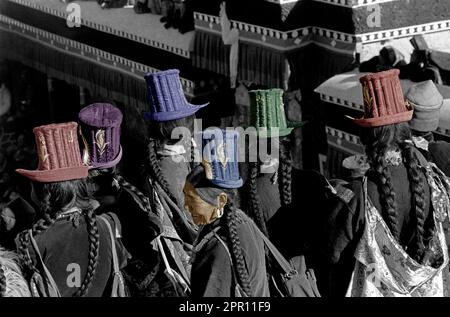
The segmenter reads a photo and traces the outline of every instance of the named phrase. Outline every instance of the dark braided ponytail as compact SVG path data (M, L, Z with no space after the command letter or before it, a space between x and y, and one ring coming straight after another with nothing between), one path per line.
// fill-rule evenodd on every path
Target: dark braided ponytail
M395 193L391 178L385 159L384 153L374 152L368 155L369 159L372 163L371 167L374 175L377 177L377 183L380 195L383 214L387 217L387 223L392 234L397 241L399 241L400 235L398 228L398 215L396 209Z
M426 246L425 243L425 210L426 206L425 201L425 190L423 185L425 181L424 175L421 173L418 159L411 144L407 143L402 143L402 152L405 162L406 169L407 168L411 191L413 195L412 200L412 205L415 209L416 223L415 249L412 251L413 257L416 261L420 262L423 258ZM427 234L428 237L434 234L433 226L429 226Z
M95 213L92 208L84 212L86 219L88 229L89 249L88 268L84 279L80 287L77 291L73 296L77 297L81 297L85 296L91 285L95 274L98 262L99 244L99 235Z
M148 174L158 182L164 192L166 192L172 201L177 201L169 189L168 183L165 179L159 164L156 149L156 142L154 139L150 139L148 145L147 158L145 166Z
M43 232L49 228L56 220L56 208L54 211L52 208L52 196L50 186L41 186L40 184L36 184L33 186L33 190L39 189L39 193L37 193L39 197L40 203L39 207L43 214L42 218L40 219L32 226L31 231L34 236ZM34 273L39 273L32 260L29 255L28 248L30 244L30 237L27 229L19 234L18 239L18 251L19 257L23 267L25 275L29 280ZM70 198L66 197L65 201L66 200L73 199L73 194Z
M152 212L152 208L149 200L147 196L146 196L136 187L125 180L121 175L117 174L113 176L115 180L116 179L119 185L120 186L128 189L136 195L140 199L143 204L144 209L148 212Z
M249 166L248 189L247 190L249 195L251 215L257 225L266 236L268 236L268 232L265 220L262 209L260 205L260 201L257 189L257 180L259 172L259 164L256 162L250 162Z
M238 278L241 286L247 296L251 297L252 293L249 274L245 265L245 262L239 237L237 231L237 226L238 216L235 209L232 204L229 202L225 205L224 210L228 232L228 243L229 247L232 251L233 258L236 269L238 274Z
M291 185L292 181L292 161L290 149L290 142L289 138L284 140L280 140L280 160L278 174L279 174L278 181L279 190L280 196L280 202L283 207L291 204L292 200L292 189Z
M380 201L382 208L382 213L391 232L395 239L399 242L400 234L398 228L398 215L396 210L395 193L392 183L390 174L385 159L385 155L388 150L393 150L398 149L396 137L396 125L388 125L374 128L367 128L362 131L361 140L366 147L366 152L370 165L369 175L373 176L378 188L380 196Z

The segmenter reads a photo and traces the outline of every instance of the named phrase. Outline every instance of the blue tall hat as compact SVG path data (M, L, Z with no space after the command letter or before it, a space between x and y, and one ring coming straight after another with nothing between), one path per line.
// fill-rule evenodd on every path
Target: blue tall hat
M243 185L243 181L239 174L238 161L238 141L239 135L236 131L228 130L223 130L216 128L209 128L201 133L202 143L202 164L204 168L206 177L212 184L218 187L229 189L238 188Z
M161 122L179 119L190 116L208 104L198 105L191 104L187 101L183 91L179 75L179 70L173 69L154 73L148 73L144 76L147 86L147 96L150 108L150 111L144 113L144 118L148 120Z

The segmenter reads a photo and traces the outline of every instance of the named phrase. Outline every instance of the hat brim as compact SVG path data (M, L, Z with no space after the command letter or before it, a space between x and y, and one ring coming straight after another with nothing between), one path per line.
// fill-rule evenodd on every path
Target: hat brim
M233 189L242 187L243 183L242 177L237 180L220 181L218 180L209 180L211 183L218 187L228 189Z
M205 104L199 105L188 104L188 105L189 106L184 109L179 111L163 112L158 112L154 113L150 112L144 112L144 118L145 120L161 122L175 120L187 117L194 114L194 113L210 104L208 103Z
M85 179L88 175L88 167L84 166L80 166L78 167L62 168L58 169L46 170L34 170L16 169L16 172L25 177L33 181L45 183L52 182L69 181L67 180Z
M379 127L403 122L407 122L411 120L413 115L413 110L403 112L392 115L388 115L376 118L365 118L357 119L347 116L350 119L357 125L364 128Z
M106 162L102 163L96 163L89 166L89 169L97 169L110 168L116 166L120 161L122 157L122 146L120 146L120 149L118 155L111 161Z
M283 137L289 135L294 129L299 128L303 126L308 122L306 121L303 121L299 122L288 122L288 127L280 129L264 128L257 128L256 131L256 135L263 138Z

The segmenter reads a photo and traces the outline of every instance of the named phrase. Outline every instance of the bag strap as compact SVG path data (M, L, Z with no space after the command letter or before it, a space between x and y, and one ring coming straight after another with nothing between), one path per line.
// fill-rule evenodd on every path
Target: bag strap
M162 244L160 236L159 236L154 240L156 240L158 247L159 250L163 259L164 264L168 275L170 276L172 283L178 283L182 284L184 288L183 291L186 293L190 293L190 291L189 280L185 280L187 279L179 274L179 273L172 269L166 255L166 253Z
M285 258L272 243L261 231L257 226L255 226L256 228L263 240L268 249L273 256L274 258L286 274L290 275L292 274L296 274L297 272L289 263Z
M190 280L187 272L184 266L176 255L172 254L171 254L174 261L182 275L182 276L185 281L189 281ZM165 238L161 242L161 236L157 236L157 244L163 256L167 259L165 251L163 247L163 243L167 246L169 245L168 244ZM155 196L155 202L159 205L162 210L165 210L163 203L167 202L167 200L162 200L159 196L158 192L155 190L154 194ZM179 236L177 232L176 231L177 236L177 240L184 245L186 244Z
M49 294L52 297L61 297L61 295L58 288L56 283L53 278L50 272L44 263L38 246L33 236L32 231L30 228L28 231L30 240L34 250L35 251L37 260L39 264L42 268L46 279L52 288L54 292L55 293ZM56 295L57 296L52 296L52 295Z
M115 213L111 212L109 212L108 215L112 218L115 225L115 237L119 238L123 237L121 235L122 230L121 225L121 223L118 217Z
M112 289L112 296L116 298L116 295L115 290L120 289L124 290L124 286L123 281L121 278L121 274L119 266L115 238L113 231L110 224L105 215L98 216L105 224L108 230L110 237L111 243L111 247L113 263L113 273L114 275ZM123 292L119 292L120 297L121 296L125 296Z
M113 267L114 273L120 272L118 263L117 250L116 251L115 237L112 230L111 226L109 222L105 217L104 215L99 216L99 217L105 224L108 230L110 237L111 242L111 246L113 261Z
M179 256L173 255L171 251L172 259L173 259L181 274L181 275L185 281L189 281L189 277L184 265L182 263ZM168 240L164 238L161 242L161 244L165 245L170 249L168 244Z
M240 286L238 282L238 281L234 267L231 254L227 245L223 239L215 232L217 231L213 231L213 234L220 243L224 248L229 258L231 267L232 275L234 284Z

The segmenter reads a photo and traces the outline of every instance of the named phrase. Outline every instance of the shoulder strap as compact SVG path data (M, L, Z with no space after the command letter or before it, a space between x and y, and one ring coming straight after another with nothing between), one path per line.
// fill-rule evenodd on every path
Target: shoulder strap
M277 262L286 274L296 273L295 270L284 257L272 243L257 227L259 233L261 236L266 246Z
M172 269L169 262L165 251L161 241L161 237L159 236L154 240L156 240L158 247L159 250L163 260L166 270L167 273L170 278L170 279L174 286L175 290L179 290L178 289L177 285L182 286L182 291L186 294L190 294L190 291L189 280L187 280L182 276L175 270ZM179 295L182 296L183 294Z
M113 262L113 277L112 293L112 297L125 297L124 290L124 285L119 267L115 239L111 226L105 215L98 216L105 224L108 230L110 237ZM117 289L120 291L116 294ZM117 229L117 224L116 227Z
M117 253L115 241L115 236L113 233L111 226L109 222L105 217L104 215L99 216L99 217L105 224L108 230L110 237L111 242L111 246L113 261L113 265L114 273L118 272L119 271L119 267L118 262Z
M30 228L28 232L29 233L29 237L34 250L36 254L37 261L38 261L40 266L43 270L44 275L45 273L45 278L50 285L52 289L53 290L49 290L49 296L52 297L61 297L59 290L56 283L53 278L50 272L46 266L41 256L39 248L32 234L32 230Z
M120 238L122 237L121 235L122 231L121 227L121 223L116 214L112 212L109 212L108 215L112 218L115 225L115 236L116 238Z

